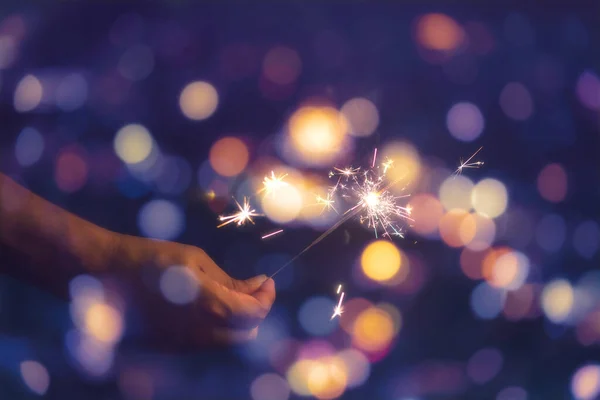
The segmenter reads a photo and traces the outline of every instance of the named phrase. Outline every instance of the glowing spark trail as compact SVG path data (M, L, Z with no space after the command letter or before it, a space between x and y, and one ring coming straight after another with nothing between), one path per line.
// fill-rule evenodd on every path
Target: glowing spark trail
M341 291L341 294L338 303L334 308L333 313L330 319L331 320L332 320L337 316L341 316L343 312L343 308L342 305L345 293ZM341 288L342 290L342 286L340 283L337 290L337 294L340 294Z
M483 145L465 161L460 160L460 164L458 168L456 169L454 173L455 175L459 175L461 174L463 169L466 168L478 168L480 167L485 163L482 161L469 162L483 149Z
M288 174L284 174L280 176L275 175L274 171L271 171L271 176L265 176L263 180L263 188L259 192L259 193L264 191L266 196L272 193L277 189L287 185L288 183L283 180Z
M265 235L261 237L261 239L265 239L273 236L283 232L285 230L281 229L276 231L275 231Z
M224 222L216 227L218 228L235 222L239 226L244 225L248 221L254 224L252 217L257 217L262 215L255 212L257 210L251 208L249 201L245 196L242 206L238 201L234 199L238 207L239 211L233 214L225 216L220 216L219 220Z
M328 191L326 198L324 198L319 195L317 195L316 199L317 205L323 205L323 209L322 212L326 210L330 210L331 209L338 213L338 212L334 206L335 201L332 198L332 193Z

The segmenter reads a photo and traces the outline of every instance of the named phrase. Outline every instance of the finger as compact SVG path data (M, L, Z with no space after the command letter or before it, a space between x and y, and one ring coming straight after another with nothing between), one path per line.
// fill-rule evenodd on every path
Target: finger
M231 278L230 286L229 287L234 290L247 294L251 294L257 291L261 286L268 278L266 275L261 275L245 280L238 280Z
M264 281L256 291L252 292L252 297L254 297L268 313L270 310L275 300L276 296L275 283L273 279L268 278Z
M256 339L258 332L258 327L246 330L239 330L227 328L220 329L216 329L213 334L214 339L217 343L229 345L234 344L243 344Z

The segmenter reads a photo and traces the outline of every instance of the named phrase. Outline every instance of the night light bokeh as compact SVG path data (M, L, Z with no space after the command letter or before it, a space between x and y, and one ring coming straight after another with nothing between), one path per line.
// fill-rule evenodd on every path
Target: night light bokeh
M330 211L317 202L336 181L327 175L335 167L370 167L376 147L376 164L394 160L385 178L410 211L404 238L377 237L356 219L347 221L276 276L277 299L254 342L229 349L166 354L138 345L140 311L116 281L83 274L69 282L69 300L59 299L4 276L0 277L0 399L38 398L151 400L197 398L284 400L301 398L411 400L468 398L506 400L561 399L594 400L600 396L600 212L600 71L597 64L598 22L593 6L531 7L526 12L510 5L474 5L469 11L440 2L440 8L388 3L225 4L193 5L184 2L129 5L63 2L0 10L0 90L4 134L0 135L0 170L43 197L107 229L157 240L175 241L203 248L229 275L242 279L275 272L342 217L347 199L335 192ZM188 267L177 265L144 276L143 283L172 305L191 308L204 289ZM232 212L245 196L259 215L254 224L218 226L218 216ZM482 146L480 167L455 172L461 162ZM0 191L0 201L8 210L20 207L21 193ZM285 175L285 184L261 194L264 177ZM342 315L331 319L340 283L345 293ZM282 229L281 233L262 241L260 236Z

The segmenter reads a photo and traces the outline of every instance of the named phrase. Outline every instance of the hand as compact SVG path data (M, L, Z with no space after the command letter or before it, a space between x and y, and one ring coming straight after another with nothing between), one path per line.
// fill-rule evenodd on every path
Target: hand
M256 337L259 325L268 313L275 299L275 290L274 281L263 275L244 281L234 279L217 266L213 260L202 250L196 247L172 242L164 242L130 236L118 235L113 258L121 268L126 268L129 283L133 289L130 300L141 310L145 324L144 329L153 342L170 347L226 345L245 342ZM161 273L170 266L183 266L188 267L199 286L198 296L191 304L181 305L170 303L161 293L158 283Z

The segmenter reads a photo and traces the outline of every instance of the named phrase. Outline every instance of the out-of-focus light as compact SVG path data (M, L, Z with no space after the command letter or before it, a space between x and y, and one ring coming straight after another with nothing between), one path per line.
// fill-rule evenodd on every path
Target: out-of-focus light
M365 351L374 353L384 350L390 343L393 338L395 332L394 321L388 312L381 308L377 307L370 307L360 313L354 322L353 331L353 343L359 348Z
M494 271L497 260L503 255L511 253L514 250L505 246L492 248L484 255L483 262L481 268L481 272L483 277L489 282L494 281Z
M505 185L501 182L494 179L488 178L482 180L476 184L472 191L471 199L473 207L476 211L491 218L495 218L503 214L507 208L508 196Z
M460 258L460 265L463 272L466 276L474 280L481 279L483 276L482 271L483 261L485 257L490 251L475 251L468 248L464 248L461 253Z
M523 84L516 82L511 82L504 87L500 95L500 105L505 114L510 118L514 120L521 121L528 119L533 112L533 100L528 90Z
M472 213L471 216L474 226L474 232L467 243L465 242L468 248L479 251L489 248L495 238L496 232L496 226L493 220L484 215L477 213ZM470 221L465 220L461 226L461 235L464 229L470 230ZM466 240L465 236L461 236L462 240ZM463 224L468 226L463 228Z
M421 174L421 162L419 154L415 146L407 142L395 142L387 143L379 152L377 162L381 164L387 160L391 160L393 162L386 172L386 178L392 185L389 190L400 195L406 194L406 191L417 183Z
M82 335L76 331L70 331L66 337L66 346L69 353L82 369L85 373L95 377L100 377L105 376L112 367L114 360L114 351L113 344L99 341L88 335Z
M467 374L471 379L474 382L478 384L483 384L488 382L496 376L501 370L503 362L503 358L501 352L494 348L484 348L475 353L469 360L467 364Z
M121 128L117 133L114 140L114 148L117 155L122 161L128 164L137 164L147 159L150 154L151 154L154 143L153 139L148 130L143 126L139 124L129 124Z
M41 82L33 75L27 75L19 82L15 90L14 97L14 106L16 111L21 112L28 112L34 110L41 102L43 94L43 88Z
M252 400L287 400L290 395L290 387L287 381L277 374L271 373L266 373L259 376L252 382L250 389Z
M283 46L276 46L270 50L266 55L263 62L263 74L268 80L278 85L286 86L292 83L297 79L300 74L302 67L301 59L296 51L290 48Z
M523 388L514 386L512 387L507 387L500 391L497 395L496 400L527 400L527 392Z
M457 209L454 209L449 211L440 219L438 228L441 238L448 246L455 247L460 247L470 242L474 238L476 228L474 218L468 212Z
M180 207L169 201L165 200L152 200L144 205L140 210L138 216L138 225L143 235L147 237L164 240L172 240L177 238L181 233L185 227L185 220L183 212Z
M36 361L29 361L31 360L21 362L20 369L21 376L24 382L31 391L38 395L43 396L47 391L50 384L50 376L46 368L40 363Z
M596 253L597 253L600 241L600 228L597 222L592 220L581 222L577 227L573 235L573 246L579 255L587 259L592 259Z
M296 362L289 368L286 374L286 377L290 387L294 393L300 396L311 396L311 391L308 385L308 377L312 370L318 363L314 360L308 360L304 359Z
M262 197L261 204L264 212L267 217L273 221L279 223L287 223L297 218L302 209L303 203L301 194L297 188L291 185L287 185L278 189L276 195L269 195Z
M127 49L123 55L122 55L118 64L118 70L123 77L132 81L139 81L145 79L152 71L154 67L154 55L152 49L146 45L136 44Z
M416 30L416 38L420 45L429 50L444 51L452 51L459 47L463 42L465 35L461 26L453 19L447 15L436 13L422 15L417 21Z
M55 169L55 180L58 187L64 192L71 193L78 191L84 186L88 178L88 165L82 152L82 151L75 147L61 150L56 160Z
M439 222L443 215L444 211L441 203L435 196L428 194L418 194L410 197L409 205L411 208L411 216L414 220L409 228L421 235L426 236L436 233L438 228Z
M571 391L576 400L594 400L600 393L600 365L596 364L589 364L579 368L574 374L571 380Z
M361 137L369 136L375 132L379 123L379 113L374 103L366 98L354 98L347 101L341 108L341 112L349 123L350 127L349 133L354 136Z
M545 200L555 203L561 202L565 199L567 191L567 175L563 167L559 164L549 164L542 169L539 174L537 180L537 187L540 194Z
M15 156L19 164L24 167L27 167L32 165L39 161L44 149L45 143L43 136L34 128L26 127L21 132L17 138L15 145Z
M72 73L63 78L56 90L56 103L59 108L64 111L73 111L83 106L87 98L88 92L88 86L84 77L78 73Z
M333 356L331 357L324 357L317 360L310 370L307 377L307 385L312 395L318 399L328 400L338 398L342 395L346 388L347 382L347 373L344 362L338 357Z
M600 80L596 74L588 70L583 72L578 79L576 87L576 91L580 102L586 107L593 110L600 110Z
M297 110L290 118L288 124L288 133L294 151L299 159L305 163L312 166L328 166L335 162L342 155L348 131L348 123L343 115L335 109L331 107L320 107L306 106Z
M575 296L573 288L568 281L562 279L558 279L548 283L543 289L541 297L541 306L547 318L553 322L557 323L561 323L567 320L571 313L574 304Z
M14 38L10 35L0 35L0 69L5 69L11 66L16 59L17 51L17 46Z
M402 266L402 259L401 254L397 247L390 241L379 240L371 243L364 249L361 258L361 266L365 275L374 281L383 282L390 280L397 274Z
M304 302L300 308L298 313L298 317L300 324L305 331L310 334L316 336L323 336L332 332L337 328L337 324L330 320L331 312L335 304L331 299L323 297L311 297Z
M342 315L339 320L340 326L345 332L351 335L353 334L354 326L356 320L361 313L374 305L371 302L363 298L351 298L344 302L343 307L344 311Z
M368 379L370 372L370 363L366 356L361 352L351 348L343 350L338 353L338 357L344 362L348 373L347 378L347 384L348 388L354 388L363 385Z
M550 214L543 217L538 224L536 230L536 239L539 246L546 251L554 253L560 250L564 243L566 236L566 224L564 220L561 216L554 214Z
M172 266L165 270L161 275L159 284L161 292L167 300L175 304L181 305L193 302L196 298L200 290L198 281L193 271L189 268L185 266Z
M104 301L104 293L102 283L97 279L89 275L78 275L69 282L69 293L72 300L86 298L92 299L95 301Z
M520 288L525 282L528 276L530 267L528 258L524 254L517 251L513 251L502 255L497 258L493 266L492 279L488 281L492 286L509 290L515 290Z
M120 339L123 333L123 318L120 312L108 304L102 303L95 303L88 308L85 314L85 332L99 341L106 343L115 343Z
M215 171L219 174L226 177L230 177L238 175L246 168L249 158L249 152L247 147L242 140L234 137L225 137L216 141L211 147L209 156L210 164Z
M526 318L530 313L534 304L535 297L535 293L531 285L526 284L522 286L517 290L509 291L504 305L503 314L508 320L514 321Z
M478 138L483 131L485 123L483 115L477 106L471 103L465 102L454 104L447 113L446 121L447 127L453 137L461 141L470 142Z
M212 116L218 107L219 99L218 93L214 86L207 82L201 81L197 81L188 84L181 92L179 100L179 104L183 114L188 118L194 120L204 120Z
M474 186L473 182L469 178L462 176L450 176L444 180L444 181L440 187L439 192L439 197L440 201L446 210L457 209L466 211L470 211L472 207L471 202L471 192Z
M471 294L470 303L472 310L474 311L475 315L482 319L494 319L499 314L503 307L506 295L503 290L494 287L485 282L483 282L474 288Z

